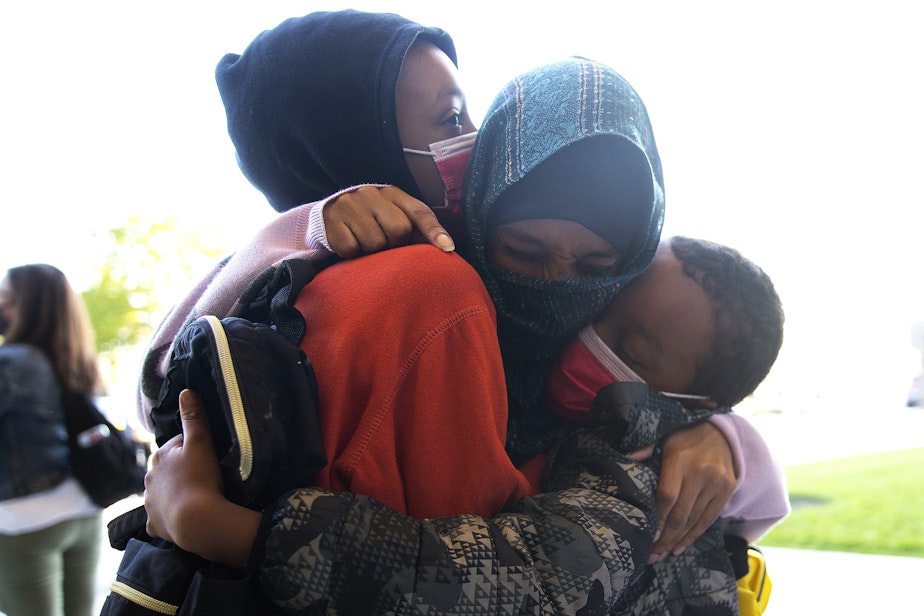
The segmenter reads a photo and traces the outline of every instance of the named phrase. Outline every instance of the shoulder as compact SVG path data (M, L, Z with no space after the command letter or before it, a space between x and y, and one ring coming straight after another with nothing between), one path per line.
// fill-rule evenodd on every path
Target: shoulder
M17 344L13 343L0 345L0 365L7 367L18 365L33 365L37 369L50 368L50 362L39 349L27 344Z
M45 355L38 349L30 345L20 344L2 344L0 348L0 390L4 395L14 390L22 392L46 392L39 395L57 394L56 381L51 363Z
M450 273L465 275L469 273L477 278L477 274L471 266L455 252L445 252L429 244L415 244L387 250L360 258L341 262L339 266L348 266L358 270L367 269L396 273L402 276L420 277L444 275Z
M495 331L494 307L480 278L471 266L456 254L446 253L432 246L415 245L390 250L356 259L339 262L322 270L299 294L295 306L304 317L310 332L326 330L330 335L364 337L380 340L386 337L403 346L412 345L450 324Z
M387 302L399 297L426 297L428 302L490 302L482 281L473 267L455 253L448 253L429 245L413 245L385 251L357 259L340 262L323 270L316 281L320 286L348 289L353 293L376 297L382 302Z

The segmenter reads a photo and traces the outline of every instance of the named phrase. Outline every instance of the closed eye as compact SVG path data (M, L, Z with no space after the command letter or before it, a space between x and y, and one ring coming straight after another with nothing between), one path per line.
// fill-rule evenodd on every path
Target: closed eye
M579 263L578 268L582 276L591 278L598 277L608 277L618 275L621 261L617 256L610 263L591 263L583 262Z
M613 352L636 373L644 369L644 365L630 353L625 348L622 343L621 339L614 345Z
M545 259L545 254L541 253L522 250L509 245L503 245L502 248L507 255L518 260L533 263L542 263Z
M624 330L622 334L614 343L614 352L634 371L647 381L658 368L663 349L659 340L650 329L640 322L633 325L627 325L628 329Z

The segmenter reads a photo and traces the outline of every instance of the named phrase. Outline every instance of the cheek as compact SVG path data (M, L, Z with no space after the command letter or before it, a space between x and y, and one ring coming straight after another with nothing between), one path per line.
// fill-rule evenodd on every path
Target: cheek
M656 388L661 391L665 391L675 393L697 393L689 391L695 376L695 364L678 359L671 361L666 364L664 369L659 377L660 382Z
M418 155L406 155L409 170L422 194L424 202L431 208L440 207L444 205L445 189L437 167L430 157Z

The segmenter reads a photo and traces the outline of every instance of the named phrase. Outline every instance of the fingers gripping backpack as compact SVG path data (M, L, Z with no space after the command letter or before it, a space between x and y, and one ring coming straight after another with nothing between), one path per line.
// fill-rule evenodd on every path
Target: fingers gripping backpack
M181 432L178 398L184 388L194 389L203 400L222 474L225 496L237 504L260 510L289 490L313 484L315 475L326 463L317 420L317 384L309 361L298 345L305 332L304 318L292 305L302 287L313 279L318 267L305 259L288 260L259 277L241 299L244 317L201 317L187 324L176 338L161 394L152 412L157 444L162 445ZM272 609L262 598L253 579L242 572L208 562L169 543L145 534L146 513L142 506L113 520L109 525L110 544L125 552L101 615L158 614L272 614Z

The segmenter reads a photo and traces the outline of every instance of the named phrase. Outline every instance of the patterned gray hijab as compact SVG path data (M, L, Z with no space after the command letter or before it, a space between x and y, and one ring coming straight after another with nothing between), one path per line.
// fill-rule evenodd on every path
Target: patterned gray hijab
M646 108L632 86L608 66L583 58L574 58L532 69L511 81L493 101L476 139L466 181L463 205L466 211L468 241L463 253L481 276L497 308L499 338L506 373L509 399L508 452L518 464L546 448L552 438L552 415L543 403L546 375L557 352L613 298L621 286L649 266L657 247L664 218L664 195L661 165ZM486 249L492 210L505 192L543 162L590 138L604 149L586 160L586 176L604 178L618 174L627 149L643 154L648 166L637 178L647 197L624 204L614 193L612 200L592 198L592 209L575 216L570 202L561 202L557 212L547 204L537 205L537 217L575 220L612 243L621 221L630 221L633 239L623 259L619 276L563 281L536 279L509 272L487 262ZM573 180L574 188L565 185L563 194L578 194L581 181ZM612 155L607 155L607 144L612 144Z

